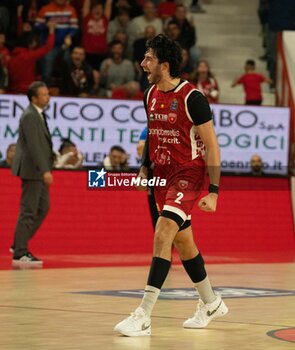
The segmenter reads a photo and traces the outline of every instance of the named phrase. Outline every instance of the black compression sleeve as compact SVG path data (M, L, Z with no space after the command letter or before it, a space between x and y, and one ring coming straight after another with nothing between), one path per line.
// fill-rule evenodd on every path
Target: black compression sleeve
M187 100L187 109L188 107L189 114L195 125L200 125L212 120L212 113L208 102L205 96L200 92L196 90L194 90L189 96Z

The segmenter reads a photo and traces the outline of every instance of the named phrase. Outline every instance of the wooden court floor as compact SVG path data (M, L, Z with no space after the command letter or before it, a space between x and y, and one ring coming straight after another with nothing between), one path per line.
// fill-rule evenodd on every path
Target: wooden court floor
M295 327L295 264L284 264L242 264L208 265L207 269L214 286L221 286L230 288L242 287L260 291L265 290L285 290L294 293L288 296L231 297L224 299L230 310L228 315L211 323L207 329L197 330L187 330L182 328L182 322L194 313L196 302L192 300L159 300L154 310L152 325L152 337L130 338L117 335L113 331L113 326L129 314L138 304L141 299L130 297L74 293L81 292L131 290L142 289L145 284L148 267L123 267L5 271L0 271L0 350L45 350L49 349L62 350L102 350L106 349L123 350L142 350L149 349L172 350L176 349L217 350L264 350L295 349L295 342L281 340L266 334L272 331ZM181 266L174 266L171 271L163 288L190 288L191 284Z

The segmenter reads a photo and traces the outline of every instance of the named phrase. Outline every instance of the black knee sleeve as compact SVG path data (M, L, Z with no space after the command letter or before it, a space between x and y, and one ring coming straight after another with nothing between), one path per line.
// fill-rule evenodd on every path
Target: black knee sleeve
M188 260L182 261L182 263L187 273L193 282L196 283L200 282L205 279L207 275L204 264L204 261L201 254L199 253L195 258Z
M147 284L156 288L161 289L162 286L167 276L170 269L171 263L171 262L165 259L158 257L153 257L148 278Z

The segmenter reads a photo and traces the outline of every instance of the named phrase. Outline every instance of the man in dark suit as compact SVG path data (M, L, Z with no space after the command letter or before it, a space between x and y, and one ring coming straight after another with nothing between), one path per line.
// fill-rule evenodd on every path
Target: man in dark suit
M42 82L34 82L29 86L27 94L30 104L24 111L20 120L19 129L19 135L16 148L16 153L13 161L12 170L13 174L20 177L22 182L22 191L20 207L20 212L16 226L15 233L13 251L14 249L13 266L20 266L24 264L41 265L43 262L31 254L28 249L28 243L38 229L48 213L49 207L49 187L53 181L53 177L51 172L54 158L52 147L52 143L45 115L43 111L48 104L50 98L47 86Z

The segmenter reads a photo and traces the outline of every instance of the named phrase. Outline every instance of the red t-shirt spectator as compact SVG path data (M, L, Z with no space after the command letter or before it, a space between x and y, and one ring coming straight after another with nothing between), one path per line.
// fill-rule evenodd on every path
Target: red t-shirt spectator
M173 16L175 14L176 8L177 6L175 2L163 1L165 2L161 2L158 6L158 13L160 18L165 19L166 19Z
M217 81L213 78L209 78L206 80L199 81L196 85L196 88L202 92L206 97L209 103L218 103L219 91L218 85Z
M55 35L51 33L48 37L46 44L36 49L31 50L31 49L24 47L16 47L13 51L8 65L9 77L9 91L16 93L26 93L29 85L34 81L38 80L35 69L36 69L36 61L43 57L53 48L55 39Z
M245 97L246 101L261 101L262 99L261 87L261 83L267 81L267 78L261 74L253 72L249 73L247 73L243 75L238 79L237 84L241 84L244 86L244 90L246 95Z
M82 46L84 47L86 53L95 54L104 54L108 52L107 35L109 21L107 17L103 16L98 20L93 19L92 15L90 12L83 20Z

